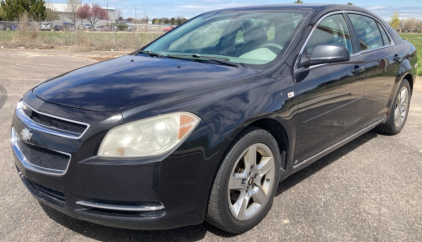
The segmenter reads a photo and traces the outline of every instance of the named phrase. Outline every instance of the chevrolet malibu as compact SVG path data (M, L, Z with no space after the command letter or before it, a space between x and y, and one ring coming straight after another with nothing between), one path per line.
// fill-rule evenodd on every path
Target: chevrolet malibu
M347 5L301 5L269 5L234 8L207 12L194 18L132 54L81 68L47 80L26 93L16 107L11 130L11 140L17 171L23 183L35 198L61 212L78 219L113 227L136 229L165 229L208 222L230 233L242 233L256 226L270 210L279 182L330 152L372 129L391 135L398 134L404 127L408 114L417 65L416 48L401 38L385 21L367 10Z

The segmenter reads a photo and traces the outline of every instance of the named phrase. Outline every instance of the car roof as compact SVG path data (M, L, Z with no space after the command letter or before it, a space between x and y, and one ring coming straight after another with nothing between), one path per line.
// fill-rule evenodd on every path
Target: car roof
M317 19L329 12L338 11L353 11L365 13L373 16L377 18L382 21L384 20L375 14L360 7L354 5L340 4L264 4L262 5L254 5L239 7L228 8L209 11L212 12L237 11L248 11L261 10L265 11L276 10L293 10L313 12L313 17L310 23L315 23Z
M354 5L340 4L264 4L260 5L252 5L240 7L227 8L223 9L215 10L216 11L224 11L229 10L227 11L240 10L276 10L291 9L304 10L317 11L333 9L340 10L365 10L362 8L358 7Z

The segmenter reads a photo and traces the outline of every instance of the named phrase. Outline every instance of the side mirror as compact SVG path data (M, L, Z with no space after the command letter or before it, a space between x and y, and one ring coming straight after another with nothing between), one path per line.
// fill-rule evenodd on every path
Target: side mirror
M302 55L301 61L301 65L304 67L308 67L314 65L326 63L331 63L349 61L350 59L350 55L347 49L343 47L334 45L317 45L313 50L309 58L305 55Z

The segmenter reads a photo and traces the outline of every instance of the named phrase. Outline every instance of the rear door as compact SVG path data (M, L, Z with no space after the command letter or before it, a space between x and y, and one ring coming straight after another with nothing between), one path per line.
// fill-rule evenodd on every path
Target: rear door
M388 104L390 96L401 62L401 57L396 55L399 51L396 46L388 35L381 23L367 15L351 13L348 14L359 41L359 46L366 68L364 76L366 77L364 96L362 103L362 113L363 117L362 128L383 118L389 109Z
M359 70L364 71L364 63L360 54L356 54L353 47L351 34L345 20L344 15L340 13L328 16L320 22L311 34L306 44L302 54L307 54L312 52L313 48L318 45L336 45L344 47L348 50L351 56L350 61L337 63L317 65L304 68L299 66L295 71L295 75L297 88L298 112L295 154L295 158L296 162L300 162L310 157L356 132L356 125L361 119L360 111L361 101L364 89L364 80Z

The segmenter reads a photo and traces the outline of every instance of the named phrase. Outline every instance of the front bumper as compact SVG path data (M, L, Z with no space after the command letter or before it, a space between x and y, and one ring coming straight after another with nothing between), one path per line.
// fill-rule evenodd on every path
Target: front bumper
M174 158L170 158L163 161L146 164L130 165L103 165L95 164L95 158L88 164L70 164L68 172L63 176L53 176L40 173L27 168L14 151L15 162L20 178L30 192L36 199L53 208L74 218L113 227L132 229L166 229L203 223L210 185L212 179L211 175L212 165L207 163L203 163L200 153L184 156L178 161ZM86 206L88 205L102 205L104 206ZM147 208L139 212L139 208ZM204 168L199 167L202 163Z
M72 156L65 174L46 174L29 166L19 152L14 148L15 163L21 180L34 197L43 203L74 218L112 227L132 229L166 229L203 223L211 185L220 159L220 142L213 145L210 140L221 140L221 137L215 137L213 133L205 123L201 122L188 139L175 151L171 155L154 159L134 160L117 160L100 158L92 155L101 140L93 134L105 135L106 132L99 133L95 129L95 125L82 140L72 140L46 133L34 131L32 139L27 143L49 149L68 153ZM22 139L21 131L28 127L15 115L13 121L12 128L17 130L12 138L12 148L14 139Z

